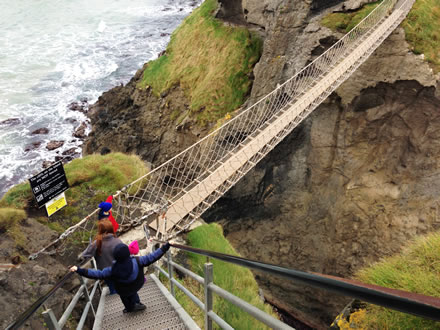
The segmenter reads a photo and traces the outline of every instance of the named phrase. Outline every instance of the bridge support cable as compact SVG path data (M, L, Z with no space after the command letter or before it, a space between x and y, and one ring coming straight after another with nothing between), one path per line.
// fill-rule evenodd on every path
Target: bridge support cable
M361 300L373 304L396 310L402 312L425 318L440 321L440 298L422 295L401 290L387 288L381 286L363 283L359 281L315 273L310 273L287 268L240 257L200 249L178 244L171 244L172 247L182 250L202 255L256 270L287 278L304 284Z
M343 82L368 57L405 17L415 0L402 1L395 9L396 0L385 0L359 24L326 52L274 91L186 150L127 187L136 191L132 196L140 196L134 203L127 203L127 207L138 210L143 209L140 199L144 200L144 206L161 204L160 209L165 210L167 222L164 234L184 230L243 176L251 169ZM162 231L163 225L153 226L155 230ZM162 204L157 200L159 195L167 202ZM149 192L156 192L150 197ZM176 225L183 229L176 230Z
M368 57L399 24L406 16L415 0L384 0L355 27L325 52L290 79L250 107L242 111L226 123L168 161L124 187L114 200L113 214L122 222L121 227L146 223L156 230L158 237L174 236L187 229L204 212L233 186L298 125L324 100L364 62ZM88 217L62 234L57 241L63 240L77 230L90 230ZM31 256L36 256L49 248L54 249L52 245Z

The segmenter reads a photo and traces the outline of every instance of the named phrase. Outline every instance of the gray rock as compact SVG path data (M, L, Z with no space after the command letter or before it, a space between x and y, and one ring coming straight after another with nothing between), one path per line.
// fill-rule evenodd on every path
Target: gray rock
M84 122L82 122L80 126L77 128L73 134L73 136L77 138L84 139L86 136L85 132L87 128L87 124Z
M0 121L0 125L9 126L17 125L17 124L21 123L21 120L18 118L10 118L2 121Z
M40 128L35 130L30 134L34 135L39 134L47 134L49 133L49 129L47 128Z
M59 148L64 145L64 141L50 141L46 146L47 149L50 150L54 150L58 148Z

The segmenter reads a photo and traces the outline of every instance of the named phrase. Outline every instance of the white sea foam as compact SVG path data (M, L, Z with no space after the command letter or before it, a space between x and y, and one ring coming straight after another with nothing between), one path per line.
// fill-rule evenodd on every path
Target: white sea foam
M0 125L0 197L14 184L27 179L40 170L43 160L52 160L67 149L80 146L81 141L71 136L73 132L86 118L82 113L69 110L68 104L85 98L92 104L103 91L121 83L126 83L142 64L153 58L165 48L171 33L185 16L193 9L194 0L95 0L91 2L84 0L35 0L31 2L0 0L0 122L12 118L19 118L19 124ZM51 140L65 140L63 147L49 152L45 145ZM49 135L30 135L33 130L43 127L49 128ZM42 142L37 149L25 152L25 148L34 142Z

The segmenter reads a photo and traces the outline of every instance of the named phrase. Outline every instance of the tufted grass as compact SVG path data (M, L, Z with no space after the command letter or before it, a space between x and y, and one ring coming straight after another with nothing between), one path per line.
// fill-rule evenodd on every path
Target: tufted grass
M440 71L440 2L437 0L416 0L406 19L403 21L402 26L404 28L406 37L412 51L416 54L424 54L426 60L431 66L436 73ZM332 13L323 18L321 24L335 31L347 33L376 7L380 1L363 6L360 10L350 13Z
M145 88L149 85L157 96L174 86L179 85L184 91L190 102L191 113L201 125L214 121L242 105L252 85L251 74L254 66L261 56L262 48L262 40L245 29L227 26L212 16L218 5L217 0L205 0L203 4L188 17L184 21L173 33L165 54L154 61L149 62L139 87Z
M258 286L251 271L249 269L218 260L214 259L209 259L213 266L214 283L224 289L246 301L276 318L278 318L270 305L264 303L259 296ZM232 255L239 256L223 235L222 227L217 224L201 225L189 233L187 238L189 245L194 247L218 252ZM214 305L213 310L217 314L234 328L239 329L268 329L268 327L256 320L251 316L223 299L214 294ZM184 294L176 287L177 299L188 312L198 322L199 326L203 327L204 315L202 311ZM203 266L206 261L206 257L191 253L188 256L191 270L203 277L204 273ZM191 289L192 293L196 292L196 296L202 301L204 301L204 295L203 286L199 285L196 281L186 278L184 281L184 286Z
M53 215L46 221L38 220L55 231L62 232L68 227L78 222L90 212L97 208L97 205L111 194L148 172L148 169L144 163L138 156L119 153L111 153L103 156L96 154L86 156L72 161L64 166L67 178L70 188L65 192L68 205ZM12 187L3 197L0 201L0 207L21 209L32 215L40 216L45 211L37 209L28 181Z
M413 52L417 54L424 54L425 58L431 65L435 72L440 72L440 2L437 0L417 0L414 5L408 16L402 24L406 34L406 38L410 45Z
M425 237L421 237L415 240L401 253L395 256L386 258L379 262L363 269L358 272L356 276L358 279L364 282L417 293L440 298L440 233L433 233ZM350 328L372 329L440 329L440 322L436 322L374 305L367 305L366 312L362 320L357 320L357 325Z
M363 20L369 14L374 10L381 1L378 1L364 5L361 9L356 11L348 13L332 13L326 16L322 19L321 24L333 30L338 31L343 33L347 33Z
M21 222L26 219L26 214L23 210L12 208L0 208L0 233L5 233L14 240L17 246L25 247L25 239L19 228Z

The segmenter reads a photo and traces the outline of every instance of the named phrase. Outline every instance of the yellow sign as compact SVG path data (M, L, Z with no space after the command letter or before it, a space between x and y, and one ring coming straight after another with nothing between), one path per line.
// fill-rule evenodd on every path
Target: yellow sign
M50 217L53 214L68 204L67 203L64 192L45 204L48 216Z

